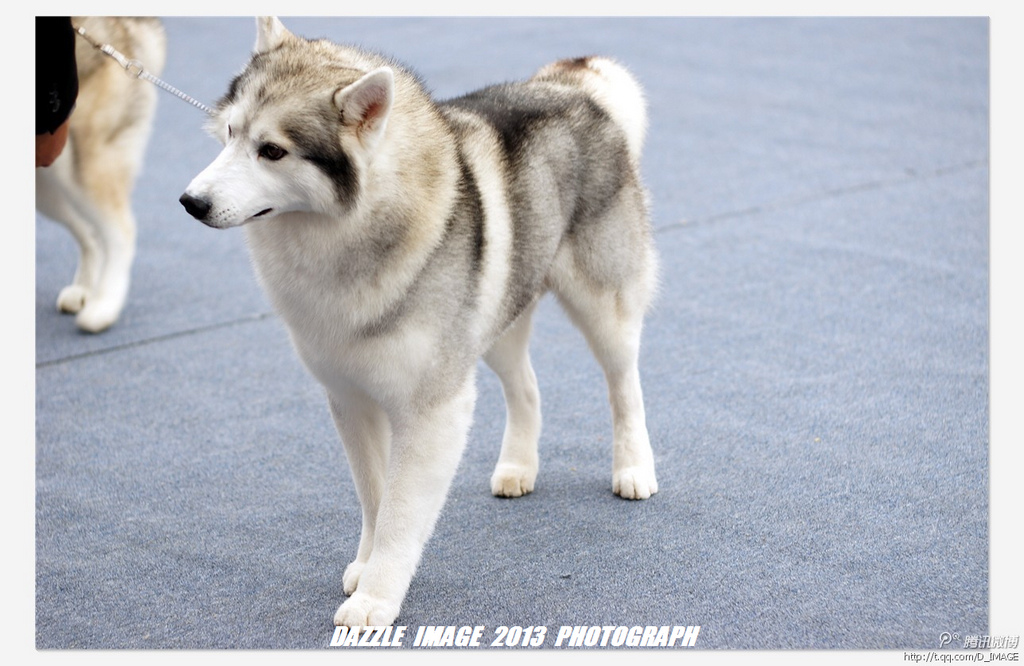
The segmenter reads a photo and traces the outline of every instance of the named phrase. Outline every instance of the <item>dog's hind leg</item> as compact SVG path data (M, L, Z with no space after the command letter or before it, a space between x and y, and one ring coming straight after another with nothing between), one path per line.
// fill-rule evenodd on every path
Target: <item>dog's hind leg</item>
M136 225L130 206L131 183L123 172L110 173L110 164L90 164L87 152L83 154L72 141L63 155L47 170L37 169L37 208L45 215L67 227L79 246L79 261L73 282L61 291L56 304L61 311L76 314L76 324L81 330L100 333L114 323L120 315L128 294L131 268L135 253ZM86 177L93 185L86 186L76 177L73 168L73 160L83 160L82 168L92 170Z
M76 316L76 324L80 329L90 332L100 332L114 324L120 316L126 302L130 286L130 276L136 248L136 222L131 210L127 208L106 211L99 213L106 222L93 218L94 228L98 228L97 236L100 240L102 261L95 280L92 286L92 291L83 308Z
M652 448L649 441L638 364L643 317L655 291L657 258L646 232L627 234L617 242L598 236L602 227L594 227L594 238L577 238L578 246L567 244L560 251L550 276L552 287L564 309L583 334L601 366L606 377L613 422L613 492L627 499L646 499L658 491Z
M82 191L90 193L82 208L82 213L99 248L99 263L85 307L76 315L76 324L85 331L100 331L112 325L119 317L127 299L130 285L130 276L136 249L136 222L131 206L131 194L142 157L140 148L146 144L132 137L146 132L145 128L132 127L123 129L111 144L100 144L99 139L90 134L87 142L83 139L77 146Z
M507 408L507 418L499 458L491 479L491 490L495 496L518 497L533 491L539 465L538 442L541 426L540 398L536 378L529 357L529 341L534 305L527 309L493 346L484 357L487 364L500 377Z
M570 295L560 294L560 301L572 319L584 334L591 348L604 371L607 382L614 429L613 442L613 492L626 499L646 499L658 490L653 455L645 422L645 414L638 365L642 312L636 312L626 295L621 293L587 294L577 292Z
M391 427L386 415L376 402L355 388L348 387L337 395L329 394L331 413L343 444L362 509L362 527L356 558L347 566L343 575L343 589L349 596L355 592L363 569L371 555L376 527L378 510L383 492L391 442Z
M69 143L63 154L49 168L36 170L36 208L45 216L67 228L75 239L79 253L79 260L72 283L64 287L58 295L57 307L60 312L75 314L82 310L91 290L100 262L101 248L94 236L92 228L82 211L84 196L74 181L71 169L73 145Z

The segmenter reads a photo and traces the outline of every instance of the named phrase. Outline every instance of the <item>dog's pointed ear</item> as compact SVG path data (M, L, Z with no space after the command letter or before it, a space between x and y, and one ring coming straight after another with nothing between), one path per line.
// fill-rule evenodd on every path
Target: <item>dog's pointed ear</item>
M284 26L277 17L256 17L257 29L257 38L254 51L258 54L267 52L277 47L284 41L292 35Z
M342 88L335 93L334 100L343 125L354 129L359 139L367 148L371 148L383 134L391 109L394 97L394 74L389 67L382 67L368 73L355 82Z

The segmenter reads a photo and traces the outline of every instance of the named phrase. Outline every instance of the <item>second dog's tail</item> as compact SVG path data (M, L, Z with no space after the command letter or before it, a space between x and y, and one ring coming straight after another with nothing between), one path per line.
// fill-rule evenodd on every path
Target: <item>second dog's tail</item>
M548 80L572 83L581 87L620 125L625 133L629 151L635 163L639 161L647 126L646 104L642 88L630 72L620 64L607 57L591 56L580 58L561 60L544 67L532 78L536 80Z

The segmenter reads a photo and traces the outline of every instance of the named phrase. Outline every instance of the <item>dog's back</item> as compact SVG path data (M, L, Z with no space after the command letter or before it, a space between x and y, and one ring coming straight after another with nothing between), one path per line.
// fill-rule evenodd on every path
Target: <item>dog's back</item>
M122 162L127 171L121 180L134 182L148 137L157 94L156 87L131 76L113 59L101 52L84 39L79 38L76 44L76 58L79 72L80 90L76 111L71 117L71 141L75 143L77 156L95 169L100 156L93 157L93 152L102 153L104 159L113 159ZM127 58L138 62L151 74L159 76L164 66L166 57L166 37L159 19L149 17L87 17L73 20L76 27L81 26L96 41L113 46ZM90 174L82 168L81 178L90 181ZM89 189L96 192L99 188L89 183Z
M650 246L645 194L639 175L640 152L646 128L646 110L641 88L625 68L606 58L589 57L559 61L547 66L525 82L492 86L440 104L465 147L490 140L500 158L491 165L497 171L492 180L503 183L511 230L511 270L516 276L501 326L509 324L541 292L565 282L566 261L573 265L570 281L582 278L608 283L629 282L639 279L653 289L655 258ZM477 160L474 178L485 179L486 161ZM646 305L650 296L645 293L640 303ZM568 255L560 262L559 253Z

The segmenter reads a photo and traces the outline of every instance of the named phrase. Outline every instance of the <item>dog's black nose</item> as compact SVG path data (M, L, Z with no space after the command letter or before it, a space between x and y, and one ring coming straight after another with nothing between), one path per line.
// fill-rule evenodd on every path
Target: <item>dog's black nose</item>
M200 221L205 220L211 209L211 203L205 200L197 198L185 193L180 197L179 201L190 215Z

